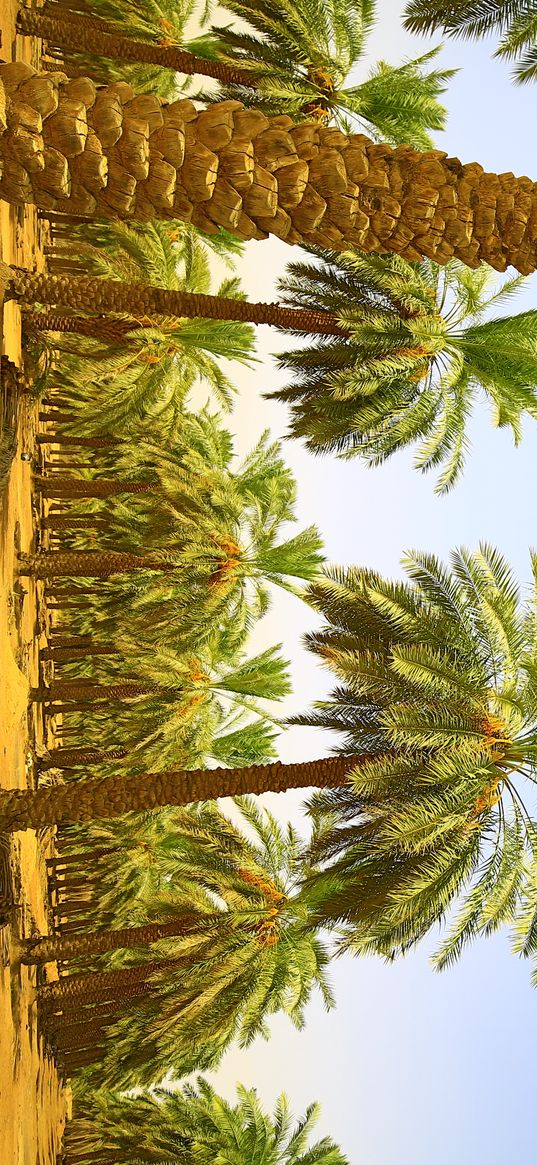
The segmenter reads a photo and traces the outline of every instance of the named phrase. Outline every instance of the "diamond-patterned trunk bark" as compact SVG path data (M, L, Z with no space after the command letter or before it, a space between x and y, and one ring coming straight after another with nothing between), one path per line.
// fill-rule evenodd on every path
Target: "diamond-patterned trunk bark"
M119 816L127 812L151 810L166 805L183 805L217 798L285 791L292 788L338 787L344 784L352 769L369 760L368 753L361 756L336 756L294 764L284 764L278 761L267 765L248 766L240 769L184 770L160 773L148 773L135 776L98 777L65 785L45 786L37 790L0 791L0 830L11 831L40 828L47 825Z
M100 749L59 747L51 750L47 758L40 760L39 765L40 771L54 768L67 769L77 767L104 764L114 760L124 759L127 755L127 751L123 749L99 750Z
M420 152L407 145L394 148L312 122L296 124L287 116L271 117L233 101L222 101L200 111L186 98L168 104L151 95L137 95L124 81L97 89L87 76L65 80L61 73L38 74L22 61L0 65L0 80L6 89L6 126L0 140L3 168L0 196L13 203L34 203L45 211L148 221L156 218L183 219L212 234L223 227L244 239L277 236L290 243L307 243L340 250L351 244L367 252L395 251L411 261L426 256L442 264L453 257L473 267L483 260L501 271L511 264L527 275L537 264L537 186L528 177L486 173L478 163L464 164L438 150Z
M19 573L31 575L38 578L71 577L84 577L107 578L115 574L128 572L139 569L164 572L176 569L174 564L154 557L120 552L104 551L53 551L40 553L33 555L20 555L19 560Z
M71 1000L83 1001L86 1005L116 999L123 991L127 994L134 986L147 984L155 973L170 969L181 960L167 959L152 962L147 962L126 968L105 972L99 972L71 975L41 987L39 991L39 1001L41 1006L48 1007L67 1006Z
M84 933L70 938L56 937L48 937L27 940L23 962L27 964L52 961L64 961L79 957L89 957L116 950L146 947L162 939L186 935L222 922L222 914L214 915L201 915L195 912L183 914L164 922L156 922L135 927L106 930Z
M40 332L47 331L85 336L110 344L122 344L127 334L138 329L141 325L135 320L117 320L87 316L71 316L47 311L37 312L24 311L23 316L23 325L31 330ZM84 439L64 438L64 443L84 445L95 448L105 447L104 443L100 445L90 438ZM38 443L61 443L61 439L53 434L38 434ZM108 440L107 445L117 444L112 440Z
M348 333L330 313L307 309L285 308L273 303L252 303L245 300L166 289L140 282L132 283L68 274L31 274L19 269L14 269L9 294L25 302L52 303L97 313L110 312L124 314L137 310L144 318L149 326L159 326L159 317L209 318L271 325L287 331L344 336ZM121 340L127 331L140 325L121 322Z
M84 701L90 703L101 701L126 700L157 693L163 689L154 684L144 684L125 681L113 684L103 684L79 681L57 681L48 687L42 685L30 689L30 699L35 702L48 702L56 700L61 700L65 702L76 701Z
M34 486L44 497L59 498L76 498L83 497L106 498L124 493L134 494L155 492L155 483L136 481L127 481L102 479L90 481L85 481L81 478L52 476L43 478L36 476L34 480Z

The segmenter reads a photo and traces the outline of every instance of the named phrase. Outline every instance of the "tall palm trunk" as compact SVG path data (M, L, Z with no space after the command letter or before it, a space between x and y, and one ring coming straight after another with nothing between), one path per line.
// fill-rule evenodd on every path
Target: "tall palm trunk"
M128 333L138 330L144 325L134 320L116 320L104 317L92 316L72 316L50 311L32 312L24 311L23 316L23 322L26 327L38 332L49 331L70 334L75 334L84 336L113 344L123 343ZM53 435L46 435L49 443L57 443ZM76 444L76 439L72 438L69 443ZM118 443L112 441L108 444Z
M120 654L118 649L110 644L101 644L90 644L73 647L52 646L48 648L41 649L40 654L41 660L52 660L61 663L75 662L99 656L116 656Z
M41 685L30 689L30 697L33 702L50 702L61 698L64 702L75 701L84 701L90 703L97 701L104 701L125 700L147 695L157 694L165 689L158 685L124 681L113 684L101 684L91 681L74 681L57 681L49 686Z
M43 478L38 476L34 477L34 487L45 497L73 499L83 497L106 498L124 493L138 494L155 492L155 482L135 481L124 481L117 479L111 479L85 480L74 477L64 477L59 475Z
M117 970L69 975L39 988L39 1006L45 1010L67 1006L71 1003L77 1005L79 1000L83 1000L85 1005L95 1004L117 998L123 990L127 995L134 986L147 985L155 974L181 964L182 960L169 958L139 964Z
M329 312L281 307L277 304L249 302L241 299L207 295L156 287L140 282L127 283L116 280L106 280L98 277L31 274L15 268L9 293L26 303L48 303L101 313L108 312L130 314L134 308L147 319L150 326L154 326L154 317L174 317L205 318L266 324L288 331L345 336L347 332ZM122 321L122 338L125 334L125 326Z
M465 164L436 150L421 152L407 146L391 147L312 122L296 124L288 117L267 118L260 112L226 100L199 111L187 98L163 106L155 96L137 96L128 87L119 93L114 85L97 89L87 77L59 83L60 115L55 80L33 74L30 67L17 62L0 65L0 77L7 90L6 129L0 140L3 168L0 193L9 203L29 203L66 213L147 221L153 218L184 219L214 234L222 226L241 238L265 238L270 232L292 244L307 243L338 250L353 245L367 252L394 251L413 261L425 256L443 264L454 257L473 267L483 260L501 271L511 264L528 275L537 265L537 188L529 178L485 173L478 163ZM78 300L68 292L69 279L57 279L66 288L62 302L75 310L91 308L83 292ZM25 284L15 278L14 292L24 298ZM191 309L201 317L209 305L199 303ZM36 123L22 135L17 130L32 123ZM151 310L141 301L136 310ZM14 160L13 136L18 143Z
M222 924L223 914L205 915L195 912L190 912L175 917L169 921L146 924L140 926L84 933L74 938L48 937L27 940L23 963L28 964L53 961L64 961L79 957L90 957L115 950L146 947L162 939L186 935Z
M184 805L217 798L285 791L293 788L338 787L344 784L352 769L370 759L367 753L356 757L336 756L294 764L284 764L278 761L270 764L249 766L233 770L218 768L210 770L182 770L132 776L98 777L65 785L48 786L35 790L14 790L0 792L0 830L9 831L36 829L49 825L119 816L127 812L151 810L165 805Z
M95 450L106 449L118 445L120 442L118 438L110 437L83 437L73 434L48 432L44 433L38 433L35 438L37 443L45 445L54 444L85 448L90 448Z
M41 37L55 47L72 52L88 53L124 62L136 62L148 65L152 64L188 75L200 75L214 78L223 85L237 84L251 87L253 83L250 74L246 71L219 61L200 58L175 46L135 40L122 34L122 30L111 22L75 14L65 19L63 14L57 18L23 9L18 12L17 29L21 34Z
M61 747L50 750L48 757L39 760L39 767L41 771L54 768L69 769L76 767L106 764L111 761L123 759L128 755L125 749L102 750L89 748L70 748Z
M128 553L108 551L74 551L43 552L33 555L19 555L19 574L27 574L38 578L71 577L84 577L107 578L115 574L129 572L139 569L164 572L178 569L174 563L153 557Z

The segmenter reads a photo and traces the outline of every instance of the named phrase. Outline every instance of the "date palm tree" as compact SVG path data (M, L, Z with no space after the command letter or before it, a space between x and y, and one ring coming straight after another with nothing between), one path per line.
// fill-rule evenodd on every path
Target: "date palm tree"
M296 4L274 4L272 0L226 0L225 8L241 20L240 31L232 25L214 28L223 58L245 72L251 82L238 81L224 86L223 94L274 115L290 115L293 119L314 118L346 130L351 126L396 145L406 143L424 150L432 145L428 130L443 129L446 112L438 100L454 70L428 69L438 50L399 66L391 66L381 60L367 77L354 85L348 85L349 74L358 68L367 49L367 39L375 23L375 4L367 2L320 3L316 0L301 0Z
M350 72L360 64L374 20L373 3L319 3L315 0L302 0L296 5L275 5L268 0L256 4L248 0L230 0L224 7L240 19L243 32L229 25L213 28L213 43L206 35L202 46L211 59L197 57L174 44L132 40L123 34L123 28L95 18L71 15L66 20L49 5L44 15L23 10L18 17L21 32L42 36L56 46L120 59L161 65L182 73L210 76L220 83L220 96L238 99L273 115L290 115L297 119L313 117L345 128L350 124L396 144L409 143L423 149L432 146L428 130L443 129L446 111L438 100L454 71L428 68L438 50L396 67L380 62L368 78L353 86L345 85ZM92 63L79 56L76 62L81 69Z
M414 265L395 255L383 257L347 251L341 254L317 253L316 261L292 263L281 286L288 305L319 308L334 313L347 330L347 336L336 340L323 337L308 346L286 352L278 358L281 366L292 374L291 384L273 395L291 405L291 434L305 438L309 449L317 453L336 452L344 456L360 455L370 464L377 465L408 444L418 445L415 464L423 471L441 465L437 492L449 490L461 474L468 448L467 425L477 397L484 396L490 401L494 424L511 427L516 443L521 439L523 415L537 416L537 312L531 310L512 316L490 316L516 293L523 279L511 278L495 287L489 267L471 271L454 261L442 268L427 260Z
M48 346L62 354L63 375L76 379L78 370L84 374L91 363L92 384L96 389L93 406L88 403L87 422L96 421L102 430L112 424L117 431L141 414L178 413L195 384L207 385L221 407L230 408L235 389L221 365L222 360L247 364L253 359L254 333L250 324L231 320L204 320L137 316L132 297L125 313L114 318L99 316L72 316L66 313L36 312L25 316L26 327L48 337ZM207 249L193 231L182 224L150 223L129 225L118 222L89 224L73 233L77 255L88 275L104 280L122 280L126 285L139 282L179 292L208 294L212 280ZM238 278L228 276L218 288L217 297L242 299Z
M73 1119L67 1125L63 1141L65 1165L108 1165L112 1153L115 1165L128 1165L135 1160L142 1165L170 1165L171 1161L187 1165L209 1165L220 1159L238 1165L346 1165L347 1161L336 1144L328 1137L311 1144L311 1133L319 1112L318 1104L310 1104L304 1117L294 1126L287 1097L283 1093L276 1101L273 1115L269 1115L263 1108L255 1090L237 1084L237 1100L232 1104L219 1096L208 1082L201 1077L194 1083L169 1091L160 1087L150 1094L129 1098L103 1088L96 1091L84 1088L77 1089Z
M532 555L533 584L524 602L508 564L498 551L484 544L474 553L455 551L448 567L430 554L409 554L403 562L408 580L392 583L367 570L336 571L310 589L310 600L329 622L309 638L309 646L339 677L339 686L325 704L299 721L337 730L347 750L366 746L375 755L351 775L347 790L314 796L313 813L331 822L313 846L313 857L325 867L309 874L310 906L319 921L349 927L343 945L391 958L412 946L444 918L447 932L434 959L438 968L451 964L469 942L514 920L517 946L525 955L535 951L535 827L530 798L537 776L537 679L536 637L537 559Z
M315 798L316 815L332 814L333 830L314 846L313 859L326 867L309 877L305 900L317 923L354 928L346 943L356 949L377 951L391 957L416 942L447 913L456 915L437 960L441 967L455 957L466 941L515 918L518 947L528 955L534 951L535 829L525 790L535 782L537 707L536 703L535 610L537 591L537 559L532 556L533 586L523 603L509 567L499 552L484 545L475 554L460 550L452 555L451 571L429 554L409 555L405 562L409 582L391 582L368 570L336 571L309 589L309 601L329 619L326 628L310 637L309 645L341 680L330 699L297 722L336 730L343 739L334 758L297 765L258 766L226 774L211 771L210 782L199 773L163 774L134 786L80 782L74 796L65 788L3 795L4 821L11 828L116 814L131 808L199 800L219 794L255 793L301 786L336 790Z
M325 973L328 954L315 928L304 926L307 916L299 892L302 842L291 827L282 828L273 816L249 799L241 801L238 826L210 804L175 819L176 855L175 876L159 901L152 899L153 913L185 904L189 928L171 939L159 924L132 929L135 945L159 942L141 953L152 975L142 993L115 1012L105 1042L104 1072L110 1081L145 1085L170 1070L181 1076L199 1067L215 1067L232 1038L246 1046L258 1035L268 1036L266 1022L271 1015L283 1010L298 1027L302 1026L304 1010L313 990L318 987L327 1008L333 1004ZM75 1009L86 1024L98 1018L100 1007L116 983L117 973L94 961L92 974L71 974L40 992L48 1025L59 1011L66 1025L62 1047L71 1052L68 1020ZM112 946L114 930L34 943L50 959L57 951L63 958L88 960L101 952L103 937ZM76 1031L74 1052L85 1050L85 1035ZM127 932L118 932L118 946L133 945ZM158 959L174 959L174 968L158 969ZM103 1059L98 1046L94 1059Z
M226 101L200 111L187 99L162 105L155 95L135 96L133 89L95 88L90 78L77 77L60 84L60 95L72 94L78 111L55 119L56 100L53 81L21 62L0 65L0 79L8 89L7 130L0 138L3 172L0 194L12 204L28 203L72 214L148 221L154 218L183 219L213 235L223 227L240 238L262 239L273 233L291 243L305 243L339 250L354 245L367 252L395 251L412 262L425 256L441 263L455 257L472 268L484 260L499 271L511 265L528 275L536 266L537 192L530 178L486 174L478 163L464 164L437 151L421 152L405 145L394 148L359 135L346 135L312 121L300 124L289 117L267 118L261 110ZM39 115L41 127L17 141L17 161L13 159L12 132L26 120L21 105ZM3 278L14 293L22 294L33 285L6 270ZM151 310L141 287L130 289L141 314ZM67 303L83 310L89 303L68 298ZM113 152L121 137L121 164ZM143 121L139 134L131 122ZM194 314L204 315L201 303Z
M515 80L519 82L534 80L537 76L537 51L535 47L537 36L537 7L532 0L515 3L502 0L433 0L432 4L426 4L421 0L411 0L406 9L405 26L413 32L426 33L440 31L445 35L471 39L497 34L500 39L494 56L517 61L513 74Z

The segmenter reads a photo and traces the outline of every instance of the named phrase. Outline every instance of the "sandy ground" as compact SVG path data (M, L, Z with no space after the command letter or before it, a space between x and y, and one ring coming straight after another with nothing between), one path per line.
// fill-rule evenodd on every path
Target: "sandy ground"
M15 900L11 925L0 928L0 1160L3 1165L55 1165L70 1097L45 1052L38 1032L35 999L36 969L22 967L17 957L18 938L48 932L45 860L53 841L49 834L20 833L13 838L9 855ZM35 543L31 488L32 465L21 460L22 452L34 453L38 409L28 395L21 396L18 447L1 507L0 550L0 786L14 788L34 785L32 746L43 742L43 728L39 715L27 711L29 685L37 683L39 670L38 647L45 630L39 593L31 580L17 578L16 561L17 550L30 551ZM36 218L32 210L24 214L0 201L0 247L2 260L32 269L41 264ZM14 37L15 2L0 0L1 56L5 59L31 59L36 47L27 39ZM2 351L21 366L20 312L15 304L4 304Z

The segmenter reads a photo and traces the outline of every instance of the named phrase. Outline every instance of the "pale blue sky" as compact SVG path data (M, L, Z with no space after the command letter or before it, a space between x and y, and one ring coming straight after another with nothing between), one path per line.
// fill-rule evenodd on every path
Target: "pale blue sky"
M247 1053L230 1052L215 1078L222 1090L231 1093L236 1079L257 1086L269 1102L284 1088L298 1113L314 1097L324 1104L320 1128L338 1139L353 1165L512 1165L532 1161L534 1084L532 1079L537 1030L537 993L530 988L530 967L512 956L504 937L478 944L455 970L436 976L429 967L425 947L392 968L373 960L339 960L332 969L338 1009L326 1017L317 1002L311 1007L306 1032L296 1033L286 1019L276 1019L270 1044L257 1041ZM431 480L411 470L411 457L401 455L382 469L366 470L357 462L312 459L296 441L286 443L286 455L298 478L300 522L319 524L331 562L365 564L395 575L402 552L409 547L427 548L445 556L456 543L474 546L480 537L497 543L510 558L522 581L528 578L528 545L537 540L533 514L537 487L537 423L528 424L523 445L515 451L509 434L492 430L485 404L477 411L472 427L473 452L462 484L445 500L434 497ZM449 114L447 133L437 135L438 146L466 161L478 160L488 169L537 176L532 126L537 118L537 87L516 88L510 83L508 66L491 60L492 45L449 42L441 61L461 69L445 96ZM263 363L240 375L241 401L230 422L243 451L252 445L265 425L280 436L286 429L286 409L259 396L276 385L276 372L267 354L280 344L267 328L259 329ZM311 613L290 597L277 597L261 634L268 643L282 638L293 662L295 694L290 707L303 708L325 689L325 677L300 647L300 635L313 624ZM283 244L270 240L249 245L242 275L250 299L275 299L274 278L294 253ZM425 50L432 42L410 37L400 28L400 3L388 0L379 5L379 28L372 42L372 56L393 62ZM284 759L312 756L327 750L319 733L296 729L282 737L280 753ZM537 305L537 283L530 281L515 303L518 311ZM297 814L297 796L270 799L281 815Z

